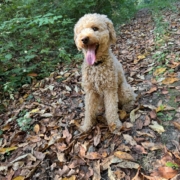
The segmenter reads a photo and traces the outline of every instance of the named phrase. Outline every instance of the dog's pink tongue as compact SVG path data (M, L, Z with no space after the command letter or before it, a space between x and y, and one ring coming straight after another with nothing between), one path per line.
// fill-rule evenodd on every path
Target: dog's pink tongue
M86 56L86 60L89 65L93 65L96 59L95 53L96 45L89 45L88 48Z

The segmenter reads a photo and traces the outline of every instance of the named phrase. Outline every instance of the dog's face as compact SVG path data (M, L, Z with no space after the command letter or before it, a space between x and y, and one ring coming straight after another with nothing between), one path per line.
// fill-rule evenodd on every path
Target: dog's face
M101 59L102 55L103 55L108 52L108 51L110 44L114 44L116 41L116 36L112 21L108 19L105 15L95 14L88 14L79 19L79 20L75 26L74 29L74 38L76 45L79 50L83 50L84 55L86 60L89 65L93 65L94 64L96 60Z

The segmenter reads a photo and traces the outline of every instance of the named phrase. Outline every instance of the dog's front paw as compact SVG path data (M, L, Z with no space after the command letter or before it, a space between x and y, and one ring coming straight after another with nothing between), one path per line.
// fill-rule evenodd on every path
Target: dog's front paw
M120 135L121 134L120 130L122 129L122 123L118 118L118 120L110 124L109 123L109 128L112 133L115 134Z
M85 124L81 126L79 126L80 133L81 132L87 132L89 130L91 130L89 129L93 126L88 126Z

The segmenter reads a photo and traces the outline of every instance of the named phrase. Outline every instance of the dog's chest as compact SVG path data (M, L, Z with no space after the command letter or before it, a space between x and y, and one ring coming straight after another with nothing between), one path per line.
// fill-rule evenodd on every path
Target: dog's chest
M117 76L116 71L115 71L113 66L101 65L101 64L97 66L90 66L85 68L82 75L83 85L85 90L92 89L98 92L101 92L105 90L106 89L111 88L115 88L115 87L117 84Z

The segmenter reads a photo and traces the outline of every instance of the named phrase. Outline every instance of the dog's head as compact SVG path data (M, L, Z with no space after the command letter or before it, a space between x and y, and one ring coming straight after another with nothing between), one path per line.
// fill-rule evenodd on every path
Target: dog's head
M106 53L108 53L108 50L110 45L115 43L116 41L116 34L113 25L112 21L108 19L106 15L102 15L98 14L94 13L96 14L87 14L85 15L81 18L79 20L76 24L74 28L74 38L76 45L79 50L83 50L85 57L86 60L89 65L93 65L97 59L99 59Z

